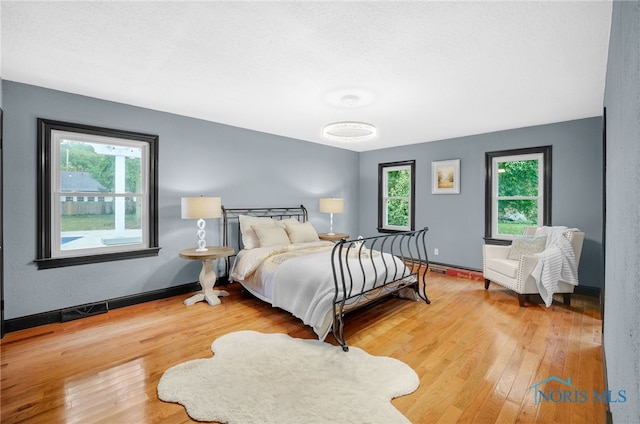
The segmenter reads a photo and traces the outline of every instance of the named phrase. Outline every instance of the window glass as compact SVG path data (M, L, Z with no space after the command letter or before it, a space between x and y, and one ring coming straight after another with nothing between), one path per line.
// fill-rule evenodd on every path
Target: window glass
M414 230L414 185L415 177L414 175L415 161L405 161L403 162L398 162L379 164L379 220L378 230L382 232L401 231Z
M543 184L542 173L540 169L543 159L541 154L531 155L500 157L494 158L494 165L497 177L495 190L497 210L496 218L496 229L495 234L498 236L522 234L525 226L540 226L542 217L538 212L543 203L542 192Z
M52 257L69 256L70 252L74 254L87 254L95 249L116 251L125 250L133 245L143 247L146 223L143 213L147 189L143 173L148 162L147 143L121 139L109 138L100 143L97 136L52 130L53 156L59 158L59 178L54 175L52 179L55 183L52 192L52 198L62 200L54 209L52 227L56 229L52 236ZM87 202L92 193L107 195L102 202ZM76 193L75 199L67 202L65 193Z

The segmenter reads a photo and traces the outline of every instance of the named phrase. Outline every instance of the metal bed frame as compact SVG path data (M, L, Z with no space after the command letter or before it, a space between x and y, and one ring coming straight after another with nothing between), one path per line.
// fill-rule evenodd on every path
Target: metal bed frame
M228 281L231 261L243 247L242 240L240 236L240 230L239 215L246 215L260 217L267 217L275 219L297 218L302 224L308 220L308 213L306 208L302 204L298 207L245 208L226 208L222 205L223 245L234 247L234 254L226 258L225 263L225 276ZM236 240L232 239L229 235L236 235Z
M415 290L414 300L420 298L430 305L426 292L426 274L428 267L428 261L426 243L426 234L428 227L420 230L347 240L343 239L335 243L331 256L331 268L333 273L335 289L333 304L333 321L332 330L334 337L345 352L349 350L344 338L344 318L345 314L386 296L402 293L406 295L406 290ZM222 208L223 216L223 244L234 247L236 253L243 248L240 233L239 215L246 215L279 219L295 218L302 222L308 221L308 213L304 205L297 207L257 208ZM365 278L365 264L374 275L374 282L383 275L382 282L366 290L354 288L354 278ZM407 269L400 273L396 262L391 260L387 261L383 255L380 261L374 261L374 251L388 253L399 258L407 265ZM232 256L225 258L225 275L229 281L229 273ZM357 258L356 266L345 258ZM386 281L392 274L391 281Z
M414 299L422 298L427 304L431 303L426 293L426 275L428 267L428 260L426 246L426 234L429 228L425 227L421 230L389 234L351 240L342 239L334 246L331 257L331 263L334 277L335 291L333 306L334 311L332 329L334 337L344 350L348 350L344 337L344 318L345 314L386 296L399 293L404 290L413 288L415 292ZM360 276L365 281L364 261L370 262L371 268L369 272L374 272L373 281L378 282L378 275L384 275L380 283L375 283L372 287L366 290L354 288L354 278ZM387 261L383 254L380 261L374 261L375 252L384 252L400 258L407 267L399 273L397 262L392 260ZM359 259L355 268L347 258L355 258ZM394 276L387 282L389 275Z

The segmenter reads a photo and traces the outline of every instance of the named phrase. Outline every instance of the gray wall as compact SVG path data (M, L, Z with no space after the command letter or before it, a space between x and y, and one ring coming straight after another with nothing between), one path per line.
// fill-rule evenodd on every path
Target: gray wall
M360 155L360 233L368 235L377 225L377 181L378 163L416 159L416 228L429 227L428 240L431 261L475 269L482 269L482 249L484 232L485 172L485 152L546 145L553 145L552 194L552 224L581 228L586 234L579 270L580 285L602 288L603 283L602 216L602 143L601 117L492 133L367 152ZM461 193L457 195L431 195L431 161L461 158ZM433 256L433 248L438 248L439 256Z
M318 212L318 197L340 196L345 198L345 213L334 216L334 228L355 235L373 235L377 224L377 165L381 162L416 159L417 187L417 228L428 226L430 251L437 247L441 255L430 257L432 261L480 269L484 229L484 152L550 144L553 148L553 224L579 227L587 233L579 272L582 285L601 288L603 272L601 202L601 119L594 118L361 153L357 153L180 116L148 110L3 80L5 111L5 283L6 315L8 319L192 282L197 279L198 265L177 258L178 251L193 244L193 222L179 220L180 197L191 195L220 195L226 207L273 206L305 204L309 207L312 221L320 231L326 230L328 217ZM160 134L160 257L38 271L32 262L36 251L36 121L39 117ZM461 158L461 195L431 195L430 161ZM220 240L215 222L209 222L207 238L211 243Z
M622 2L614 1L613 6L605 98L605 105L607 109L607 167L606 268L605 272L606 280L604 326L604 347L606 358L608 388L616 393L620 390L627 390L627 402L610 404L614 423L640 423L640 313L640 197L640 2Z
M319 231L328 231L329 216L318 212L318 198L323 197L344 197L346 213L334 216L334 228L352 233L357 232L358 198L358 153L180 116L22 84L4 80L2 84L5 117L4 158L5 318L8 319L185 284L197 281L201 264L177 258L182 248L195 246L196 221L180 220L180 196L211 195L221 196L224 207L295 206L303 204L309 209L311 221ZM36 121L39 117L105 127L159 134L159 237L161 250L158 257L40 270L33 263L36 253L36 192L37 154ZM207 223L207 241L212 245L220 242L219 222L210 219Z

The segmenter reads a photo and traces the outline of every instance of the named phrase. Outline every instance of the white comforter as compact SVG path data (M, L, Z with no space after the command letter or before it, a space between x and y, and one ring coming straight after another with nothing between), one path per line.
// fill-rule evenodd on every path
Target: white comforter
M233 280L241 282L247 289L262 299L291 313L313 328L320 340L324 340L330 329L333 322L333 304L335 292L334 278L331 263L331 254L334 244L330 242L313 242L296 244L274 248L259 248L239 252L231 273ZM364 275L361 269L356 252L352 251L348 258L343 257L343 266L350 265L354 283L354 290L360 291L364 284L369 288L386 282L393 281L406 276L408 281L415 281L402 261L396 257L378 252L362 252L367 256L361 260L364 267ZM384 269L383 260L389 272L380 272ZM378 272L374 279L374 265Z
M531 274L536 282L541 296L547 307L551 306L553 299L553 295L558 287L558 281L561 280L574 285L578 285L577 270L577 266L575 256L572 245L564 235L565 232L570 230L567 227L558 226L554 227L541 227L536 231L536 235L544 235L547 237L545 250L537 255L540 259L534 268Z

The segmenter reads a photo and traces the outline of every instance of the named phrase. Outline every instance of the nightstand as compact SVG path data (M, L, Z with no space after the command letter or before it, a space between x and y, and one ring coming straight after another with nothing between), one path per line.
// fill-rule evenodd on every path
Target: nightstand
M202 290L184 301L184 305L188 306L200 301L206 300L209 305L213 306L221 303L219 296L229 296L228 292L224 290L213 290L217 277L212 265L212 260L229 256L234 253L234 249L226 246L207 246L208 251L199 252L194 248L185 249L180 252L179 256L184 259L195 260L201 260L203 264L202 270L199 275L199 280Z
M318 236L321 240L333 241L337 241L343 239L347 239L351 236L350 235L346 233L336 233L332 234L326 233L319 233Z

